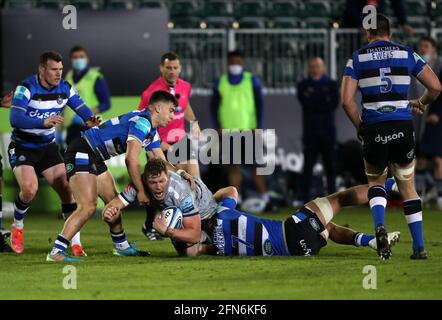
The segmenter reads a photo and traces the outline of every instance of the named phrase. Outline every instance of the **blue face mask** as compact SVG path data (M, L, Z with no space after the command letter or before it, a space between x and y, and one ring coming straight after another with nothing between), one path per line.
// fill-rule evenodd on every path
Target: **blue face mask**
M85 58L77 58L72 60L72 66L74 70L80 71L84 70L87 66L87 59Z
M429 54L425 54L421 57L425 60L425 62L429 63L431 59L431 56Z

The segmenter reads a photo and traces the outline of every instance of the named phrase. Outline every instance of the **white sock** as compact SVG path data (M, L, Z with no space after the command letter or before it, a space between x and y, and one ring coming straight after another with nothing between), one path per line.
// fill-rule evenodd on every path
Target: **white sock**
M13 224L16 228L21 229L25 228L24 227L24 220L22 219L23 220L18 220L14 218L14 222Z
M81 246L80 236L80 232L81 231L77 232L74 236L71 241L71 246L75 245L79 245Z
M130 247L130 246L127 240L124 241L120 243L114 243L116 249L120 250L124 250Z
M266 192L262 194L261 197L263 201L267 204L270 200L270 197L268 193Z

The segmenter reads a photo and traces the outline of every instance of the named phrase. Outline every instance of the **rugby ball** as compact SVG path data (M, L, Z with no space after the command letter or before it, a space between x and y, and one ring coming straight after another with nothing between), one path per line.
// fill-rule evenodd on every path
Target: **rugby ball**
M181 229L183 226L183 216L182 212L179 208L174 206L171 206L164 209L163 212L165 215L166 222L168 227L176 229Z
M241 205L241 209L247 213L255 214L259 214L263 212L266 206L266 202L262 199L257 197L253 197L246 199Z

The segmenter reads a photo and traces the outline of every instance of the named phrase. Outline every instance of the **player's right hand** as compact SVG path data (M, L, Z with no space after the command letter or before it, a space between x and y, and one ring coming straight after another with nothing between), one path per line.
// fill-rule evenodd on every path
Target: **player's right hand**
M44 120L44 127L46 128L50 128L54 127L58 124L63 124L64 120L65 119L61 116L59 115L55 115L49 117Z
M109 207L105 208L102 214L103 218L104 221L110 223L114 223L117 219L119 217L120 209L119 209L115 207Z
M426 106L421 103L420 103L418 99L414 99L409 101L412 108L412 110L415 114L420 115L421 115L425 112Z
M149 204L150 200L148 196L146 195L144 191L139 191L137 194L137 199L140 205L145 205Z

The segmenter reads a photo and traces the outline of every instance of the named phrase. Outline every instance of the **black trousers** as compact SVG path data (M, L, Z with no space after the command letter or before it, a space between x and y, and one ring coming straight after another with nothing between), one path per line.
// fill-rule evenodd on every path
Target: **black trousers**
M334 193L336 190L336 136L335 132L327 132L329 133L317 134L308 133L310 134L304 134L303 141L304 165L301 180L301 184L300 188L301 194L301 199L306 202L311 200L311 193L313 169L314 166L318 160L319 155L321 155L323 165L325 170L327 182L327 190L328 194Z

